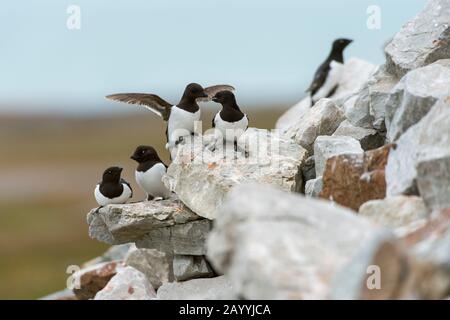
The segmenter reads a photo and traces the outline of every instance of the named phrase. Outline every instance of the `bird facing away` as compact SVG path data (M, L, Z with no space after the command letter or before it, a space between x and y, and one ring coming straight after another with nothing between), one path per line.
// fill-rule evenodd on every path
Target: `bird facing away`
M235 151L237 151L237 142L240 136L247 130L249 121L248 116L241 111L236 101L235 95L229 91L220 91L213 97L213 101L222 105L222 110L215 115L212 122L212 126L219 131L223 139L224 143L229 142L233 142L234 144Z
M233 91L234 87L227 85L218 85L205 88L196 83L191 83L186 87L181 99L177 105L173 105L158 96L154 94L136 93L126 93L109 95L105 97L110 100L134 104L141 105L163 118L167 123L167 128L166 132L167 142L166 148L170 150L182 141L183 137L194 134L194 126L195 122L200 120L201 112L197 103L198 101L207 102L211 100L217 92L226 90Z
M315 74L312 83L306 92L310 92L312 104L313 105L319 100L323 98L327 98L333 95L337 90L342 74L344 61L343 52L344 50L353 40L341 38L343 39L338 39L333 42L332 48L330 53L326 60L320 65Z
M95 198L97 202L101 207L105 206L109 204L123 204L127 202L127 200L131 198L133 194L130 184L121 178L121 173L123 169L119 167L110 167L105 170L102 177L102 181L96 185L94 193Z
M153 147L149 146L138 146L131 157L131 159L135 160L138 164L135 174L136 182L147 195L147 200L151 200L158 198L166 199L171 196L171 192L165 186L162 181L162 176L166 173L167 167L162 161Z

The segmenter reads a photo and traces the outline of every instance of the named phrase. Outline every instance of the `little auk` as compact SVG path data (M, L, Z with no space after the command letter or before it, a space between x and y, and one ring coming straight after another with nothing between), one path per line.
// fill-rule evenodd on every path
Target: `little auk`
M131 157L131 159L135 160L138 164L135 174L136 182L147 195L147 200L152 200L158 198L166 199L170 197L171 193L165 186L162 181L162 176L166 173L167 167L162 161L153 147L149 146L138 146Z
M121 178L121 173L123 169L120 167L110 167L105 170L102 177L102 181L96 185L94 193L95 198L98 204L102 207L111 204L123 204L127 202L127 200L131 198L133 194L132 188L128 182Z
M217 92L225 90L233 91L234 87L227 85L217 85L204 88L200 85L196 83L191 83L186 87L180 102L176 105L171 104L155 94L133 93L126 93L109 95L105 97L110 100L134 104L141 105L163 118L167 123L166 135L167 141L166 148L170 150L180 143L184 137L194 134L194 126L195 122L200 120L201 112L197 103L198 101L207 102L211 100Z
M332 50L327 58L319 67L316 72L313 80L310 86L306 92L310 92L312 106L319 100L323 98L327 98L333 95L337 89L342 76L344 60L343 53L344 50L353 40L341 38L334 41L332 46Z
M222 136L224 144L227 142L234 142L234 150L237 151L237 142L240 136L248 129L249 117L241 111L236 101L235 95L229 91L219 91L212 99L213 101L222 105L222 110L216 114L212 121L212 127L219 131Z

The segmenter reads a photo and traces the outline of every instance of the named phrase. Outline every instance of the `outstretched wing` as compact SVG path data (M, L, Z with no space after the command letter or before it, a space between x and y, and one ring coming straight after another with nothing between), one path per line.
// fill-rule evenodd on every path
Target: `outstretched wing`
M208 102L212 100L212 99L218 92L223 91L229 91L233 92L235 89L233 86L229 85L215 85L213 86L212 86L204 88L205 93L209 96L206 97L197 99L197 101L206 102Z
M163 99L158 96L153 94L133 93L122 93L120 94L115 94L106 96L106 99L114 101L123 102L129 104L141 105L163 118L166 122L169 118L172 105Z
M323 86L326 80L328 74L330 70L330 67L328 63L325 63L320 66L316 72L313 80L310 86L306 91L306 92L310 92L313 97L317 91Z

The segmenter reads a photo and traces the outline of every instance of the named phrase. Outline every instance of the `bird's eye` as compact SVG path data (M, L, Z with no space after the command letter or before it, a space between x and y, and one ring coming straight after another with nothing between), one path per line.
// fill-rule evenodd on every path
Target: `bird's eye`
M141 154L145 154L145 150L143 150L142 149Z
M106 173L111 174L112 174L112 171L109 171Z

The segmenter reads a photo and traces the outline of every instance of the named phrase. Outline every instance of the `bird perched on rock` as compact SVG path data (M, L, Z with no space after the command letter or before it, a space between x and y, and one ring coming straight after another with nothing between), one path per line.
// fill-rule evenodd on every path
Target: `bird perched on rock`
M95 198L97 202L101 207L105 206L109 204L123 204L127 202L127 200L131 198L133 194L132 188L128 182L121 178L121 173L123 169L120 167L109 167L104 171L101 182L97 184L94 193Z
M310 92L312 105L322 98L327 98L333 95L337 90L342 74L344 61L343 52L344 50L353 40L341 38L343 39L338 39L333 42L332 49L328 57L319 67L316 72L313 80L310 86L306 92Z
M138 146L131 157L134 160L139 163L135 172L136 181L141 188L147 195L147 200L151 200L158 198L166 199L170 197L171 193L165 186L162 181L162 176L166 173L167 167L162 161L153 147L149 146Z
M200 120L201 112L197 102L201 101L205 102L210 101L217 92L225 90L233 91L234 87L227 85L218 85L205 88L196 83L191 83L186 87L180 102L176 105L171 104L158 96L154 94L136 93L129 93L115 94L106 96L107 99L132 104L141 105L163 118L167 123L167 128L166 132L167 142L166 148L170 150L180 143L184 137L194 134L194 126L195 122Z
M222 110L215 115L212 122L212 126L221 133L224 144L227 142L233 142L235 152L238 149L237 142L240 136L247 130L249 121L248 116L241 111L236 101L235 95L229 91L219 91L212 99L213 101L222 105Z

